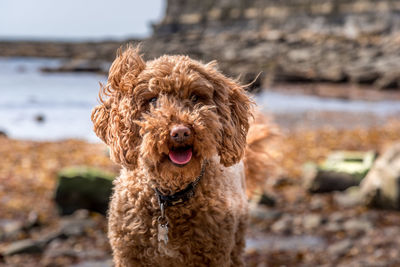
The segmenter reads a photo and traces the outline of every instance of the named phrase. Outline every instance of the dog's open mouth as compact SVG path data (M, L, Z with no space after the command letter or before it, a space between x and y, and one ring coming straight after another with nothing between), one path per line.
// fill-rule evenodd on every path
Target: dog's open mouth
M169 152L169 158L171 161L173 163L179 166L181 166L185 165L190 162L190 161L192 157L192 147L190 146L185 146L187 147L171 148Z

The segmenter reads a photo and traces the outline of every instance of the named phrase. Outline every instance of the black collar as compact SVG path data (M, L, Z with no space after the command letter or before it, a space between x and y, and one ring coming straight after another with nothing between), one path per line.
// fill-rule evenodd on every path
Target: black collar
M185 188L182 190L177 192L172 195L164 195L160 192L158 188L154 188L155 191L157 196L160 207L162 206L164 208L171 206L174 206L178 204L181 204L187 201L192 197L194 196L195 192L195 190L200 180L203 176L204 175L206 162L203 162L202 166L201 171L198 177Z

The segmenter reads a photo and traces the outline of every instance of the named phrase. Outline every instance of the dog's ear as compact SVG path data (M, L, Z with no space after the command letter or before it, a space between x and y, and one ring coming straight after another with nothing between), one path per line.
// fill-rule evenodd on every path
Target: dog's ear
M103 103L97 106L92 110L91 119L93 123L93 129L96 134L102 141L108 145L110 142L109 120L110 114L110 104L112 101L111 97L105 101L101 101Z
M137 116L138 112L132 100L133 90L137 83L137 77L146 65L138 53L138 49L134 49L130 45L124 52L118 51L117 57L110 68L108 80L107 84L100 89L100 98L101 104L97 106L93 109L91 118L94 125L94 130L97 136L110 147L112 160L127 167L135 167L137 163L138 151L137 147L140 143L139 128L133 121ZM102 98L109 97L105 100Z
M146 65L139 53L139 48L133 48L130 44L124 52L121 48L117 51L117 56L112 64L109 71L108 82L110 89L124 91L122 92L127 92L136 86L137 80L137 76L145 69Z
M215 83L214 100L216 104L222 126L221 139L219 143L218 152L221 163L225 166L230 166L238 162L242 159L246 146L246 138L249 127L249 120L252 115L251 112L252 102L245 92L244 88L235 81L224 76L217 71L215 69L211 76ZM214 68L215 63L212 63L212 65L208 66Z

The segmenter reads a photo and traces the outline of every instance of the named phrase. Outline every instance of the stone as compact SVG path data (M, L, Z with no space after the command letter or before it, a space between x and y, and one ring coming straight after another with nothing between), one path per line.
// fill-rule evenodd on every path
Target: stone
M310 211L319 211L323 209L326 204L321 198L317 197L313 197L310 201L309 206Z
M34 120L38 123L44 123L45 121L45 116L42 114L37 114L34 118Z
M264 192L263 195L262 193L258 202L259 205L264 205L270 207L274 207L276 203L276 201L275 197L270 194L268 194Z
M357 186L367 173L372 165L376 154L372 151L368 152L342 151L338 151L330 154L322 164L318 165L311 163L305 164L303 168L303 186L309 191L315 193L319 193L335 191L342 191L352 186Z
M112 191L112 182L114 175L97 169L86 167L72 167L61 170L58 174L58 182L55 194L55 200L62 215L71 214L75 211L81 209L86 209L98 212L105 215L108 208L109 199Z
M321 215L317 214L309 214L305 216L304 215L302 223L304 228L307 230L311 230L315 229L319 226L320 226L322 222L322 218Z
M79 210L72 215L63 217L61 218L59 227L56 229L45 233L34 239L27 239L14 242L0 251L0 255L6 256L10 256L15 254L26 253L42 253L47 246L49 244L56 240L60 239L64 239L75 236L82 236L87 229L91 229L95 226L95 222L88 216L88 212L83 210Z
M390 147L378 158L370 171L360 185L363 202L364 203L369 206L381 208L394 209L400 210L400 143L396 143Z
M249 214L250 218L267 221L272 221L278 219L282 214L282 212L278 210L274 209L270 209L262 206L257 206L251 205L250 207Z
M43 258L46 258L49 262L54 261L55 258L62 257L69 257L77 259L96 259L104 257L104 252L94 249L82 249L66 248L62 248L55 246L54 247L52 242L48 247L43 255Z
M349 208L357 206L362 204L362 195L359 186L352 186L347 189L343 192L335 192L334 195L334 201L340 206L344 208Z
M107 73L108 70L110 66L107 62L104 62L100 60L86 59L72 59L67 61L60 66L56 67L47 67L41 68L41 71L46 72L88 72L103 73Z
M343 222L346 220L346 216L341 212L338 211L331 213L329 217L329 221L338 222L342 223Z
M263 207L261 206L268 207L273 207L275 206L277 201L275 195L264 188L264 190L261 187L254 189L251 194L249 200L251 207L259 207L257 206Z
M326 240L318 236L306 235L293 235L289 236L275 235L261 233L255 237L251 238L246 238L246 253L251 253L258 252L264 254L273 251L287 251L285 252L294 251L305 251L309 250L314 251L318 251L325 249L326 245Z
M365 233L372 229L372 223L365 219L351 219L344 222L343 225L344 230L348 232L349 234L354 235L364 234Z
M312 180L306 184L307 190L313 193L320 193L345 190L347 188L358 184L358 181L355 180L353 176L345 173L341 173L330 171L318 170L314 177L306 178Z
M9 245L3 250L0 253L1 255L5 256L9 256L17 254L26 253L40 253L43 251L44 245L42 242L31 239L24 239L26 240L22 240L14 242Z
M95 224L95 223L91 218L87 217L79 216L79 212L83 210L78 210L72 215L63 217L60 222L60 230L65 237L75 236L79 236L83 235L86 229L92 228Z
M9 137L8 136L5 130L0 129L0 137L7 138L5 137Z
M344 239L344 240L336 242L328 247L328 253L332 255L335 258L339 258L344 256L349 250L353 245L353 243L352 241L348 239Z
M33 212L30 212L26 220L18 220L4 219L0 219L0 240L4 239L8 240L12 240L18 238L19 235L26 232L32 228L37 226L39 225L38 216L36 212L32 211Z
M340 224L336 222L328 222L324 228L325 231L335 233L343 230L343 226Z
M18 220L2 219L0 219L0 240L5 239L12 239L15 237L23 230L24 226L23 222Z
M271 231L275 233L288 234L291 232L292 225L293 221L293 219L291 216L287 215L283 215L280 219L273 224L271 226Z
M112 259L104 259L106 260L90 261L84 261L77 264L72 265L69 267L112 267L113 265Z
M28 216L24 224L24 228L28 230L34 227L36 227L40 225L40 222L39 217L37 212L33 211L31 211L28 215Z

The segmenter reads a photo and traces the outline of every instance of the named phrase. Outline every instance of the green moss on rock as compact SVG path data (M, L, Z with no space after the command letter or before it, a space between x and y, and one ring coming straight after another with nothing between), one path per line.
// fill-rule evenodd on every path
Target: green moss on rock
M79 209L86 209L98 212L104 214L107 212L109 199L112 191L112 182L115 175L101 170L89 167L69 167L64 169L63 169L57 174L58 178L58 182L55 194L55 200L59 208L61 214L70 214Z

